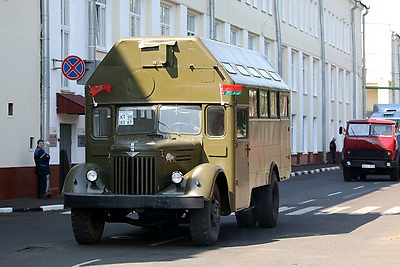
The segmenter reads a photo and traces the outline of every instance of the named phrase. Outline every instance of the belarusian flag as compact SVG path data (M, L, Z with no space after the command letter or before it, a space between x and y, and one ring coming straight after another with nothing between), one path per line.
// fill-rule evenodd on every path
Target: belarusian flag
M220 85L221 94L226 95L241 95L242 93L242 85Z

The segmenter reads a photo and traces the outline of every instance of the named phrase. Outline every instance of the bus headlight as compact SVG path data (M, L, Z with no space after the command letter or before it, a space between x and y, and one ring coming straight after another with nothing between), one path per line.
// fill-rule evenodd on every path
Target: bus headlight
M386 162L386 166L389 167L391 167L391 162Z
M171 180L174 184L179 185L183 180L183 176L182 172L178 171L174 171L171 176Z
M89 170L86 175L87 180L91 182L95 182L98 178L98 173L94 170Z
M351 166L351 161L347 161L346 164L347 166Z

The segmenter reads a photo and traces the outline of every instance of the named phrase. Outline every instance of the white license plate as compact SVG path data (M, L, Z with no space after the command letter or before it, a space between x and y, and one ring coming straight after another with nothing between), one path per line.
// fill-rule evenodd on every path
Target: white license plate
M374 169L375 167L375 165L371 164L362 164L362 168L369 169Z

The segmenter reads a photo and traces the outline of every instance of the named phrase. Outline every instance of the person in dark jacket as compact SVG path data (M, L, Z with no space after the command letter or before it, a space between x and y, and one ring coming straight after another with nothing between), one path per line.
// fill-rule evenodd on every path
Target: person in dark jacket
M331 140L330 145L330 150L332 158L333 165L334 164L336 164L336 147L337 149L336 144L336 139L335 137Z
M49 160L50 162L50 155L46 153L43 149L44 145L44 141L40 138L37 142L37 147L34 152L34 159L36 167L35 170L35 174L37 175L38 179L38 185L37 190L38 198L41 199L45 199L49 197L46 195L47 183L47 177L50 173Z

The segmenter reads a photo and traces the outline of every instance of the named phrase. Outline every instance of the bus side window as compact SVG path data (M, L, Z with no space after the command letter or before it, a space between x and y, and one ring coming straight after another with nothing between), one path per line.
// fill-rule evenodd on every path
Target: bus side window
M237 115L236 128L236 132L237 138L247 138L248 136L249 115L248 117L249 112L247 107L237 107Z
M224 109L223 107L218 106L216 107L208 107L207 110L207 135L212 136L219 137L223 136L225 132L224 125L224 120L225 116Z

